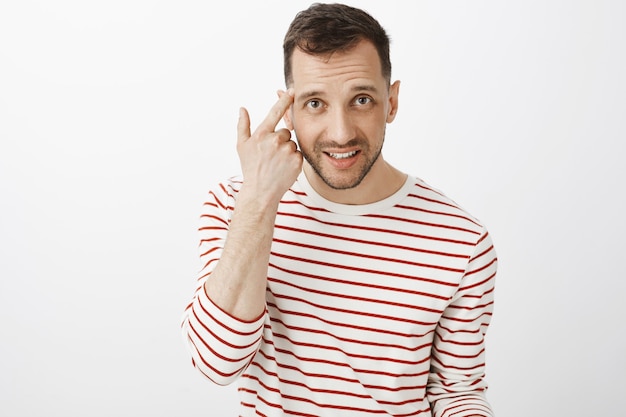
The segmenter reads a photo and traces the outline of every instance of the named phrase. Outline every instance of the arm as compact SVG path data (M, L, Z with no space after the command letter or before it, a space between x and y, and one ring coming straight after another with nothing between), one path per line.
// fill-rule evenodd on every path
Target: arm
M496 254L489 234L484 230L476 245L456 295L444 312L435 333L432 351L431 368L427 390L434 417L446 417L454 415L459 417L482 416L493 416L492 410L485 396L487 385L485 379L485 342L484 338L493 310L493 294L497 263Z
M204 205L208 212L203 215L201 254L204 265L200 275L199 286L192 302L187 309L183 321L183 332L188 342L194 365L206 376L220 384L230 383L243 371L256 351L263 328L268 263L277 208L282 196L294 182L301 169L302 157L290 139L291 135L287 129L274 130L276 126L293 101L293 94L280 93L280 98L254 134L250 135L250 120L246 110L241 108L238 126L238 140L237 147L241 163L244 181L239 190L230 195L234 208L230 220L226 214L228 204L214 194L215 200Z
M289 131L285 129L273 131L293 101L293 97L291 93L280 93L280 98L254 134L250 135L250 121L246 110L241 108L238 126L238 142L237 147L244 177L244 182L238 195L223 252L209 280L205 284L205 289L210 298L219 306L230 314L243 320L252 320L264 312L267 270L277 208L281 198L297 178L302 166L302 155L297 150Z

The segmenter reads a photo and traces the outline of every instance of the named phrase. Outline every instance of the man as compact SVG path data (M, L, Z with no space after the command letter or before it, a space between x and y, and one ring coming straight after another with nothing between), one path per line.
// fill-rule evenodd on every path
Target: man
M288 29L284 43L286 91L280 91L278 100L262 123L251 134L249 114L241 108L237 131L242 177L233 177L210 192L201 217L201 261L198 288L184 315L183 330L196 368L217 384L239 383L241 415L356 416L491 416L485 393L484 337L492 312L496 256L488 232L478 221L425 182L394 169L381 155L386 125L394 120L398 107L399 82L390 83L389 40L381 25L364 11L339 4L316 4L298 14ZM282 118L287 128L276 128ZM298 145L290 138L293 130Z

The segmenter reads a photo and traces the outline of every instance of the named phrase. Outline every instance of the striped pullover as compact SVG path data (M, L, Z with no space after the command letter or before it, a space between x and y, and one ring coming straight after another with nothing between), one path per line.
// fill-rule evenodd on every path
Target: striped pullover
M214 305L202 287L220 257L242 178L234 177L209 192L200 220L200 270L195 293L183 316L182 329L195 367L209 379L221 386L238 381L241 416L448 416L493 415L485 396L485 334L492 314L494 283L497 261L491 238L483 225L448 198L419 179L409 176L404 186L389 198L367 205L342 205L324 199L316 193L302 174L279 203L268 269L265 313L253 322L241 321Z

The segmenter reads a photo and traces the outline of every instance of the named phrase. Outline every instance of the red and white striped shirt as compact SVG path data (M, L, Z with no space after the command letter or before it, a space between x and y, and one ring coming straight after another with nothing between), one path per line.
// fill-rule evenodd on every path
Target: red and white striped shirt
M202 267L193 299L184 313L183 329L196 369L220 386L238 380L242 416L447 416L492 415L485 393L485 333L492 314L497 257L489 234L480 222L420 179L409 177L403 187L389 198L367 205L344 205L331 202L316 194L302 174L282 199L277 214L268 270L265 314L249 323L228 315L209 300L203 286L220 257L242 178L233 178L210 192L201 216L200 253Z

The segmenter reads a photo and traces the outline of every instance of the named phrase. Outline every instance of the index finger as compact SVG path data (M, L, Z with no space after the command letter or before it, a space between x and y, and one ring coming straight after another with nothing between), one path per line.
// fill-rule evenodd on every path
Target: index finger
M276 127L290 106L293 102L294 98L294 93L292 88L291 88L281 95L280 95L279 99L273 106L269 112L266 117L257 128L257 131L273 132Z

